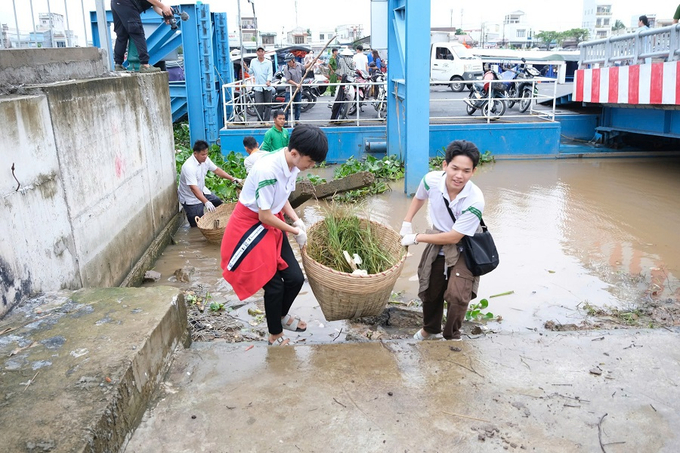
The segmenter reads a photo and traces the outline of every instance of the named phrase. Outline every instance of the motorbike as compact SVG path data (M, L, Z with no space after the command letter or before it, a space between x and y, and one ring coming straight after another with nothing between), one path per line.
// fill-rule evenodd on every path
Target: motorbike
M375 94L374 96L375 100L374 99L373 106L378 114L378 118L385 118L387 109L387 101L386 78L386 74L379 72L375 72L371 77L372 82L381 83L380 85L372 85L371 89L372 88Z
M357 69L355 70L354 81L356 84L356 96L359 100L358 104L361 112L363 112L363 106L366 100L369 96L369 89L372 87L366 83L370 80L368 75L363 71ZM354 115L357 110L357 103L352 103L349 107L347 114L350 115Z
M287 92L290 92L291 86L283 81L283 71L277 71L274 76L271 84L275 89L272 95L272 100L270 106L272 112L278 109L284 109L287 105L285 96ZM317 97L312 89L313 87L303 85L300 90L301 94L301 112L305 112L314 107ZM257 117L258 115L251 90L245 95L249 97L244 103L247 107L247 114ZM307 79L302 83L306 83L311 79ZM291 104L291 109L294 107ZM293 92L296 90L293 88Z
M472 90L469 95L469 97L464 100L466 104L466 114L473 115L477 110L481 110L483 116L493 119L496 119L504 114L506 109L507 90L504 83L491 83L490 80L500 80L499 74L492 70L488 70L483 77L483 82L476 82L472 84Z
M334 104L332 106L331 121L342 120L347 119L351 106L354 105L356 112L356 105L355 101L357 93L356 87L352 84L355 81L353 76L344 75L339 81L348 85L339 86Z
M510 87L508 91L508 96L511 100L509 101L508 108L512 108L518 102L520 114L526 112L529 108L533 100L538 93L538 88L536 83L530 79L540 76L540 72L534 67L527 67L526 60L522 57L522 64L518 66L516 73L517 75Z

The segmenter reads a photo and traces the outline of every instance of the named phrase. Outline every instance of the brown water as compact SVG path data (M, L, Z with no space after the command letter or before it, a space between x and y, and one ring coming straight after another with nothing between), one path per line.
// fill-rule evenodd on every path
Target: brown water
M541 328L548 319L561 323L577 323L584 319L583 304L627 308L646 297L663 298L680 296L680 159L641 158L609 159L502 161L480 167L472 180L484 191L486 202L484 218L494 236L501 258L501 266L481 279L479 297L483 298L510 291L514 294L489 299L489 311L502 316L502 322L489 324L494 330L513 331ZM228 284L222 279L219 264L219 246L208 244L197 229L189 229L187 224L175 234L176 244L168 246L154 268L164 276L159 283L186 288L191 285L174 281L173 271L184 266L192 266L197 269L192 283L205 285L216 300L231 304L238 302ZM345 325L344 321L326 322L307 283L292 309L311 325L301 337L310 342L324 342L336 337ZM398 231L411 199L403 195L403 182L392 183L393 191L370 199L365 204L374 219L390 225ZM422 245L410 247L411 254L395 287L406 300L417 298L417 267ZM319 203L309 202L297 209L309 226L323 216ZM261 292L246 301L250 304L234 312L237 317L248 322L247 308L261 302ZM421 232L428 226L424 208L414 220L414 229ZM329 178L333 169L319 169L312 172Z

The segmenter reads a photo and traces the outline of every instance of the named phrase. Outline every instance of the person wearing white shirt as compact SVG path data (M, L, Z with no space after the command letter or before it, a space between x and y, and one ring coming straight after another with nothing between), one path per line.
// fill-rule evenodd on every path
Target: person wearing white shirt
M476 146L470 142L459 140L448 144L442 170L428 172L421 182L404 219L400 233L403 247L422 243L427 244L423 252L418 270L419 282L419 294L423 308L423 327L413 337L418 340L438 339L441 332L446 340L461 340L461 329L469 303L477 295L479 278L472 275L459 251L458 244L464 236L473 236L479 230L485 203L482 192L470 179L473 175L479 162L480 154ZM413 233L412 220L415 215L424 205L428 199L430 218L433 228L425 233ZM445 324L442 331L442 323L444 299L448 305Z
M246 179L237 204L226 227L221 246L221 266L225 280L230 284L239 300L247 299L260 290L264 288L264 305L268 331L268 344L282 346L290 343L283 335L283 329L302 333L308 325L302 320L290 314L290 309L304 282L304 276L288 240L287 233L291 233L301 249L307 242L306 227L291 206L288 197L295 188L298 174L325 160L328 149L328 141L325 134L319 127L307 124L301 124L293 129L288 147L266 154L254 166ZM284 219L284 213L294 222L291 226Z
M179 200L185 211L188 220L191 227L197 227L195 218L203 216L204 212L204 208L209 211L214 211L216 207L222 204L222 200L211 193L209 189L205 187L205 177L208 171L211 171L221 178L227 179L239 185L242 185L242 181L230 175L215 165L208 156L208 151L209 147L208 143L202 140L197 140L194 145L192 156L185 161L181 169L178 193Z
M251 136L246 136L243 140L243 144L246 151L248 155L244 160L244 165L247 173L251 173L250 172L254 165L260 158L269 153L268 151L260 150L257 142L255 138Z
M256 109L261 121L268 122L270 118L272 94L273 87L271 85L273 75L272 62L265 59L265 49L261 46L256 49L257 59L251 61L250 67L246 66L246 72L255 78L254 82L256 86L252 88L256 104Z
M359 44L356 48L356 54L352 57L355 64L355 68L360 70L368 74L369 70L368 64L368 60L367 56L363 52L363 46Z

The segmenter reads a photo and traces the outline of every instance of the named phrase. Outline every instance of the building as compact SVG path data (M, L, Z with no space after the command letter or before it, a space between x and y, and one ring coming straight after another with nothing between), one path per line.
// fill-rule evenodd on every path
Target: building
M358 40L363 37L363 26L360 24L348 24L344 25L341 25L336 28L337 40L340 42L353 42Z
M310 30L300 27L296 27L287 33L287 42L283 45L306 45L310 42L311 38L311 34Z
M501 36L499 44L504 47L527 48L531 48L533 45L533 40L534 28L527 22L524 11L517 10L507 14L504 18L501 29Z
M241 17L241 21L240 28L243 46L245 50L252 52L255 51L259 44L258 39L259 37L257 25L257 17Z
M70 47L73 36L72 31L66 31L64 24L64 17L62 14L52 13L39 13L39 21L36 27L37 33L42 33L44 37L44 42L43 47Z
M612 6L611 2L592 0L584 0L583 9L583 15L582 28L588 30L590 40L601 39L605 39L611 36L612 32L611 28L614 24L612 12Z

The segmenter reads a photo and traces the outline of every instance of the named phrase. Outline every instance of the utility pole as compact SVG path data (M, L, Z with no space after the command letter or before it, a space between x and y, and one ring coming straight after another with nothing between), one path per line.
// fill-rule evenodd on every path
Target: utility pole
M255 25L256 41L256 45L258 48L261 44L259 28L256 14L255 9L254 0L248 0L248 3L250 3L252 8L254 24Z
M463 15L464 11L461 7L460 18L461 18L460 23L460 29L463 30Z
M66 31L65 31L67 42L67 47L71 47L72 45L70 33L69 34L70 29L68 12L67 5L67 0L64 0L65 15L66 21Z
M34 43L34 47L37 48L37 38L36 31L34 14L33 7L33 0L30 0L31 18L32 25L33 31L33 38L31 38L35 41Z
M81 0L81 10L83 19L84 35L85 42L84 46L86 47L88 46L87 37L87 24L84 6L84 0ZM32 0L31 0L31 4L32 4Z
M21 39L17 16L16 7L15 1L13 1L13 5L15 21L18 42L17 40L17 48L21 48ZM11 46L11 39L10 41L10 48Z
M104 4L104 0L96 0L95 4L96 8L97 25L98 29L100 44L101 48L105 50L106 52L108 62L109 70L113 70L113 55L112 51L110 30L106 18L106 8Z

